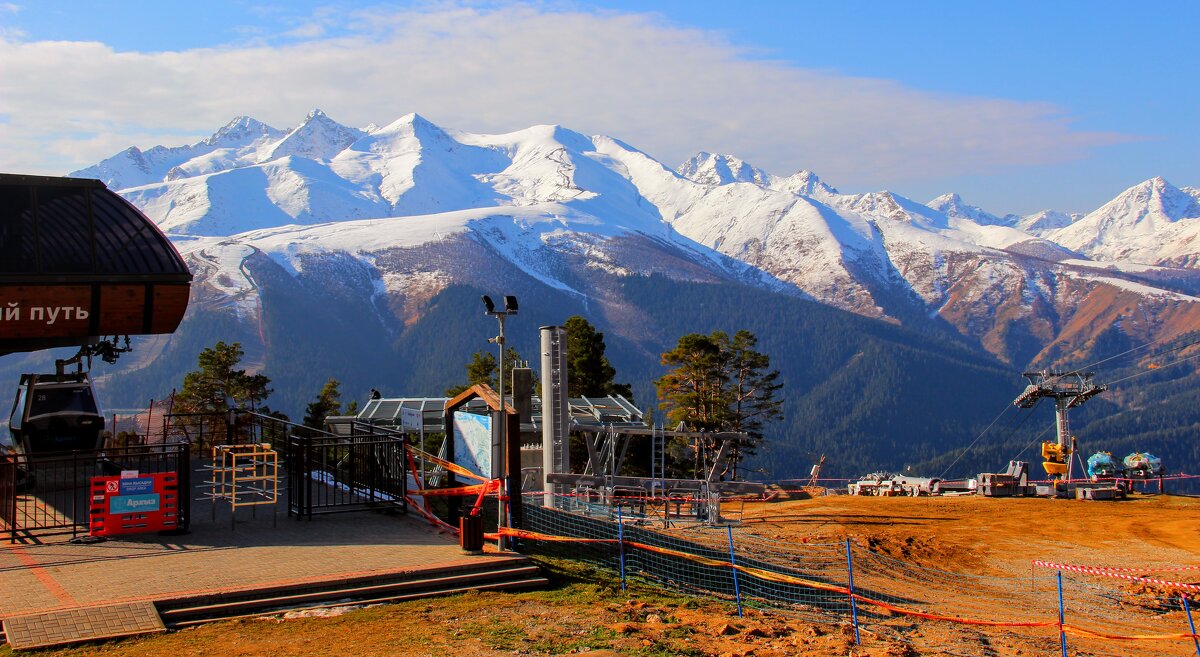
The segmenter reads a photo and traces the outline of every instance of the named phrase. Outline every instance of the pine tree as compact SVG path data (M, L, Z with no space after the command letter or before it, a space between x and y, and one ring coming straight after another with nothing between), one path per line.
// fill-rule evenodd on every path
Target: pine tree
M682 336L673 350L662 354L660 363L673 368L655 382L661 407L672 425L682 422L699 431L721 431L725 423L729 401L726 389L724 358L720 342L714 337L725 334L717 332L713 337L696 334Z
M198 357L198 369L186 374L181 388L174 398L174 414L196 414L200 417L189 419L185 418L175 424L186 431L199 429L212 440L224 441L229 432L227 413L229 409L257 409L272 391L268 386L271 380L263 374L250 374L238 367L244 354L239 342L228 344L219 340L213 347L202 350Z
M341 414L340 383L337 379L330 378L324 385L314 401L307 405L303 423L306 426L314 429L323 430L326 416Z
M750 331L740 330L731 338L725 332L715 331L710 335L689 334L680 338L676 348L662 355L661 363L672 368L655 382L661 407L672 425L682 422L694 430L705 432L737 432L747 435L735 445L730 460L732 472L736 478L736 466L744 456L754 453L763 438L762 427L765 422L782 417L781 400L776 399L776 393L783 387L778 381L779 373L770 369L769 357L755 350L757 339ZM711 450L717 446L711 439L704 447Z
M618 384L614 382L616 371L605 355L606 346L604 340L604 334L596 331L594 326L581 316L572 316L563 324L567 334L568 392L571 396L601 397L611 395L621 395L631 399L632 393L630 384Z
M467 376L467 383L445 389L445 395L449 397L456 396L474 385L481 384L486 384L494 390L498 388L497 384L496 373L498 366L496 357L489 352L475 352L470 362L466 364ZM506 382L511 381L511 370L523 363L519 354L512 346L505 349L505 365L509 372Z
M770 369L770 360L768 356L754 350L757 343L757 337L745 330L740 330L722 346L727 353L726 365L730 400L728 430L747 434L747 438L735 444L731 462L735 479L738 465L745 456L754 455L763 439L762 427L765 422L782 418L782 400L776 398L776 393L782 389L778 371Z

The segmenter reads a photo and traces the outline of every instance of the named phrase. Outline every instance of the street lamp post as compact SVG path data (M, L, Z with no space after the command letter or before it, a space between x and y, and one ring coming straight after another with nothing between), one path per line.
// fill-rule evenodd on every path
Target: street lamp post
M499 358L498 393L500 404L499 429L502 481L507 483L507 488L513 488L513 482L507 461L507 415L505 411L504 385L505 373L505 336L504 327L507 316L517 314L518 304L516 297L509 295L504 296L504 310L498 310L489 296L485 295L481 297L485 307L485 314L497 318L499 325L499 335L488 340L499 346ZM506 547L506 541L500 529L507 525L507 503L504 499L506 492L511 501L512 494L519 495L521 491L501 490L498 494L498 510L497 548L503 551Z

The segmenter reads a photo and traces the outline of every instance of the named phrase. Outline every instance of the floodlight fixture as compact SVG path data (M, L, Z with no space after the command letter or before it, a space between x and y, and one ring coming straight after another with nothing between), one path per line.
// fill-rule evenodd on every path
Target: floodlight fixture
M507 459L507 416L505 412L504 380L506 371L505 366L505 321L509 315L517 315L518 307L517 297L510 295L503 295L504 310L497 310L493 301L488 295L482 295L486 315L496 317L499 325L499 335L493 338L489 338L488 342L498 345L499 351L499 370L497 395L500 401L499 418L500 424L498 434L502 458ZM507 502L501 498L499 506L498 527L502 528L508 526ZM504 469L508 488L519 490L520 482L513 477L506 464ZM501 533L497 542L499 549L505 550L505 536Z

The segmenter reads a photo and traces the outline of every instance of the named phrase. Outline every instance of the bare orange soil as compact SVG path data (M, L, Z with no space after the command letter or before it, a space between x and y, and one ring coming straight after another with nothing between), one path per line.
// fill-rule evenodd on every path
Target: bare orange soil
M944 570L985 575L1027 575L1032 560L1072 564L1116 566L1148 566L1200 564L1200 499L1174 496L1135 495L1126 500L1096 502L1031 498L935 497L931 498L830 496L779 503L747 505L742 523L756 534L794 541L828 542L850 538L858 545L899 559Z
M740 619L729 601L683 597L639 582L623 592L612 574L569 562L549 561L545 565L557 583L551 590L513 594L479 593L370 608L334 617L275 618L215 624L169 634L47 653L57 655L232 655L454 655L458 657L577 654L664 657L671 655L912 657L948 654L1010 656L1057 655L1058 629L977 627L875 611L867 614L861 645L856 645L848 618L751 609ZM1200 565L1200 499L1177 497L1137 497L1120 503L1033 499L936 498L856 498L838 496L747 505L739 532L752 533L790 547L850 540L865 549L924 567L914 569L988 576L1003 584L1030 577L1032 560L1112 566ZM1127 599L1096 598L1107 608L1095 610L1098 619L1117 623L1149 614L1173 627L1186 622L1177 608L1147 608L1142 599L1162 600L1160 590L1109 579L1099 584L1125 595ZM1190 655L1190 641L1111 641L1070 637L1071 655ZM1020 616L1019 603L989 598L981 604L971 585L961 590L923 590L908 606L927 608L941 602L953 609L958 595L972 616ZM1174 575L1199 581L1200 570ZM1029 615L1044 619L1046 609L1028 609Z

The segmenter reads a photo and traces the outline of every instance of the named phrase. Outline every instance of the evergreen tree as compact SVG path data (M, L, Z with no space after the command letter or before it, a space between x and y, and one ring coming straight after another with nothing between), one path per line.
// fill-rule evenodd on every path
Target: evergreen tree
M198 369L186 374L181 388L174 398L174 414L199 414L199 418L184 418L177 424L190 436L190 430L202 432L208 436L210 441L224 441L229 432L227 413L229 409L257 409L272 391L268 386L271 380L263 374L250 374L238 367L244 354L240 342L229 344L219 340L213 347L202 350L198 357Z
M776 398L776 393L782 388L777 370L770 370L770 360L768 356L754 350L757 343L757 337L745 330L739 330L732 339L724 342L722 347L727 354L725 362L730 400L728 430L747 434L747 438L735 444L731 462L735 479L738 465L745 456L756 454L757 445L763 441L763 422L782 418L782 400Z
M746 438L736 444L730 460L735 477L737 464L745 455L752 454L763 438L762 429L764 422L780 418L782 402L775 397L782 386L778 381L778 371L769 370L770 362L766 355L754 350L758 340L750 331L741 330L732 338L722 331L714 331L711 335L689 334L680 338L676 347L662 355L661 363L672 368L655 382L661 409L665 411L670 424L684 423L692 429L704 432L737 432L746 434ZM709 440L703 447L709 450L716 449L715 441Z
M631 385L614 383L616 371L605 355L606 346L604 340L604 334L596 331L594 326L584 318L576 315L567 319L564 325L567 334L568 394L574 396L601 397L611 395L621 395L632 399Z
M494 390L498 389L496 374L498 366L496 357L489 352L480 352L476 351L466 366L467 374L467 383L445 389L445 395L449 397L456 396L474 385L481 384L486 384ZM519 366L524 362L517 351L512 346L505 349L505 364L509 373L505 383L511 382L511 370Z
M713 337L696 334L689 334L680 338L676 347L661 355L661 363L673 369L655 382L660 402L660 408L665 411L669 424L674 425L682 422L698 431L720 431L725 425L729 401L726 386L724 359L720 343Z
M314 401L307 405L303 423L306 426L314 429L323 430L326 416L341 414L340 383L337 379L330 378L324 385Z

